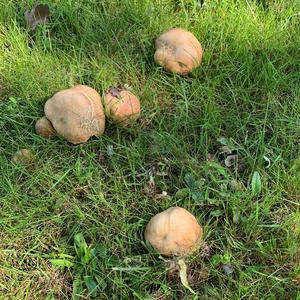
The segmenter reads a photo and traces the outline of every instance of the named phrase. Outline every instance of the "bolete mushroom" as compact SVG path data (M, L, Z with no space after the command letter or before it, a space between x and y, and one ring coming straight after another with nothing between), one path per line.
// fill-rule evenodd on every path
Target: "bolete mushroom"
M12 162L16 164L21 164L25 165L31 163L33 159L33 155L31 151L27 149L20 149L14 154L12 158Z
M36 122L35 127L36 133L41 136L47 138L51 138L55 136L56 134L56 132L51 123L45 116L41 118Z
M51 136L53 131L50 126L51 125L56 132L70 142L74 144L84 143L92 136L100 136L103 134L105 127L105 116L100 96L97 91L90 87L82 85L78 85L58 92L45 103L44 110L46 119L40 119L36 126L37 132L43 136Z
M123 125L127 125L138 118L141 110L140 106L140 102L138 98L134 94L129 91L125 90L121 88L116 88L114 87L109 89L105 95L105 109L107 117L111 119L113 123Z
M156 40L155 44L156 50L154 57L155 62L164 67L167 71L185 75L189 73L201 63L203 51L200 43L197 39L192 33L181 28L174 28L159 36Z
M159 213L152 218L148 224L145 231L145 238L153 247L157 251L161 254L167 256L177 256L175 255L183 256L187 255L195 251L199 248L203 230L193 215L183 208L179 207L172 207L160 213Z

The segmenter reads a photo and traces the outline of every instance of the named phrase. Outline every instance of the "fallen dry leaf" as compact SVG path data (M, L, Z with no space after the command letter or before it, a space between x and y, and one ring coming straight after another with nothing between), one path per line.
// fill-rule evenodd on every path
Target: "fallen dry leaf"
M207 153L206 158L207 161L214 161L215 157L215 155L210 153Z
M122 90L122 88L118 87L113 87L109 89L109 91L112 96L117 98L120 99L120 93Z
M40 4L36 3L32 9L31 11L26 11L25 14L25 19L28 27L30 31L34 31L39 24L45 24L48 22L49 10L49 6L46 4Z
M296 285L300 287L300 275L296 276L293 280L292 278L292 282L296 284Z
M209 259L211 255L211 251L209 246L206 242L202 242L201 244L200 253L202 254L200 254L202 258L207 259Z
M233 191L243 191L244 189L243 183L242 182L235 179L234 179L230 181L229 184L229 188Z
M171 198L166 191L162 191L162 192L161 194L157 194L153 197L157 200L169 199Z
M232 154L232 151L229 146L224 146L220 147L220 154Z
M230 155L226 157L225 162L226 167L231 167L235 165L236 165L236 163L238 159L237 155Z
M153 167L151 170L150 168L149 175L149 179L147 183L146 183L144 187L144 191L148 196L152 196L154 195L156 190L156 186L154 178L155 170Z
M234 271L233 267L231 265L225 264L223 266L223 271L225 275L229 275L233 273Z
M179 270L179 274L181 282L185 288L187 288L192 294L196 294L192 289L189 284L187 276L187 267L185 261L183 259L179 259L177 263L178 263Z

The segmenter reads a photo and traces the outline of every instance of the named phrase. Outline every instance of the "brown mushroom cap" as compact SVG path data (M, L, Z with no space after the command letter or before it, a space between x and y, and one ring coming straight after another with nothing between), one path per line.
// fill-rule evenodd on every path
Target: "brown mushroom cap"
M51 138L55 136L56 134L56 132L51 123L45 116L41 118L36 122L35 127L36 133L41 136L47 138Z
M12 162L18 164L29 164L33 159L33 155L31 151L27 149L20 149L14 154L12 158Z
M114 123L124 125L128 125L132 121L136 120L140 114L141 109L140 106L140 102L138 98L134 94L129 91L117 88L111 88L105 95L105 106L106 114Z
M155 43L156 51L154 57L155 62L164 67L167 71L185 75L189 73L201 63L203 51L200 43L194 35L190 32L180 28L174 28L164 33L158 37Z
M103 134L105 127L105 117L101 100L101 98L97 91L90 87L81 85L80 85L58 92L46 102L44 109L46 117L51 123L58 134L62 136L70 142L74 144L84 143L92 136L99 136Z
M203 232L195 217L185 209L180 207L172 207L154 216L147 225L145 232L145 239L160 253L167 256L180 255L186 255L191 253L199 248L201 239Z

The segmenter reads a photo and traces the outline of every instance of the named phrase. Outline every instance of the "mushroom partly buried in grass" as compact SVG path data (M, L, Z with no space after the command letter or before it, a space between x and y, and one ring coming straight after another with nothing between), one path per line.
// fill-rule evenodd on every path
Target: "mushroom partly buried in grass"
M63 137L71 143L76 144L85 143L91 136L100 136L103 134L105 127L105 116L100 96L97 91L90 87L82 85L79 85L57 92L54 96L47 101L44 107L45 119L38 120L36 127L37 133L45 137L51 137L55 132L59 135Z
M13 163L18 164L26 165L31 163L33 160L33 155L31 151L27 149L20 149L13 155L12 160Z
M189 289L191 293L195 293L189 285L187 277L187 267L184 258L195 251L199 249L203 232L195 217L185 209L180 207L172 207L160 213L159 213L152 218L148 224L145 231L145 240L150 243L156 251L163 255L176 257L173 259L179 270L179 275L182 283L185 288Z
M203 51L200 43L197 39L192 33L181 28L173 28L159 36L156 40L155 45L156 51L154 57L155 62L164 67L165 70L179 74L184 75L188 74L195 68L200 65L202 58Z
M179 207L172 207L154 216L147 225L145 232L145 239L161 254L167 256L186 256L199 249L203 231L196 219L193 215L183 208Z
M108 90L105 95L105 111L108 118L112 120L113 123L125 126L136 120L139 117L141 109L139 99L131 92L119 87L113 87Z
M55 136L56 134L56 132L51 123L45 116L41 118L36 122L35 127L36 133L41 136L47 138L51 138Z

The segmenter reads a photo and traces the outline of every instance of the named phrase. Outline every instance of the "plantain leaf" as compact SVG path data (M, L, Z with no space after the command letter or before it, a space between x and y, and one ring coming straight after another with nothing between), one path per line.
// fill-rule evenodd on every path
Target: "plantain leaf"
M77 255L83 264L87 264L90 261L91 257L91 253L89 248L86 242L82 233L79 233L74 236L74 244Z
M229 143L228 139L224 137L221 137L216 140L223 145L228 145Z
M107 285L104 279L97 275L95 275L95 278L98 284L101 288L103 291L107 286Z
M204 196L203 195L200 191L194 190L192 192L192 196L193 200L200 202L202 202L204 200Z
M74 300L78 300L82 299L81 297L82 291L83 293L83 288L82 284L81 277L80 275L76 275L76 276L73 282L72 299Z
M260 175L256 170L253 174L251 182L251 185L252 195L255 196L259 195L261 191L262 186L261 183L261 179Z
M96 297L97 295L97 284L94 280L92 276L84 276L84 281L87 288L89 292L92 297Z
M68 260L64 259L51 259L50 261L53 266L60 267L73 267L74 265L74 263Z
M188 173L186 175L185 173L185 178L184 178L186 183L189 188L193 190L197 189L196 181L192 175L193 174Z

